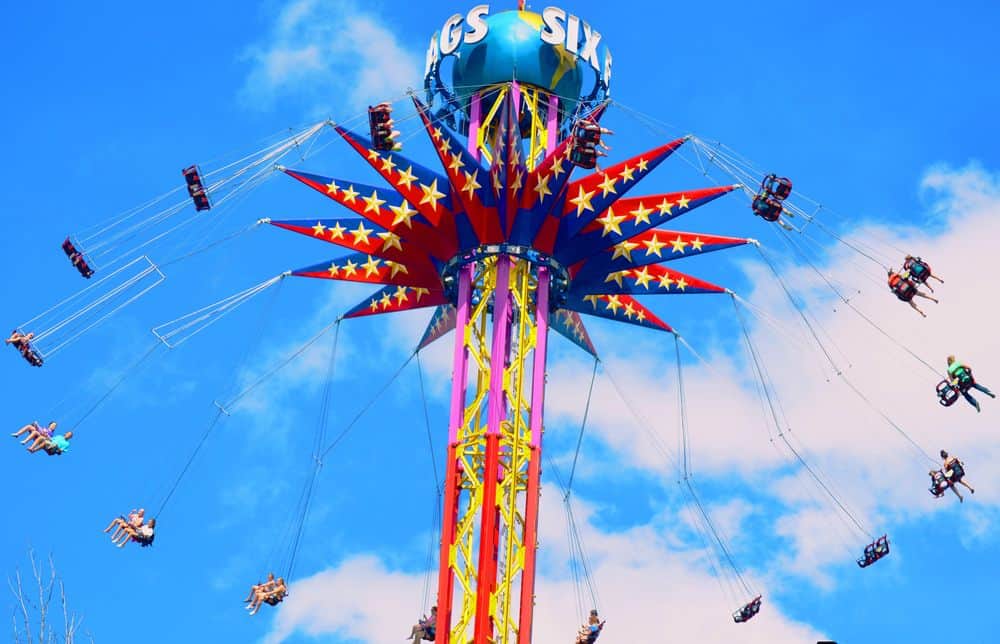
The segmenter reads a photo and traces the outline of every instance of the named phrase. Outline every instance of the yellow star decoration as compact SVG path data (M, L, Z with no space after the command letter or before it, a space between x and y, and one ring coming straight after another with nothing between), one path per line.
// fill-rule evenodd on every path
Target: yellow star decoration
M340 267L335 263L331 263L330 267L327 269L330 277L336 277L338 272L340 271Z
M614 251L612 259L613 260L623 256L629 261L632 261L631 254L632 251L639 246L639 244L625 240L614 246Z
M515 173L514 181L512 182L511 187L514 190L520 190L522 186L523 174L519 168Z
M343 268L345 277L350 277L354 275L357 271L358 264L357 264L350 260L348 260Z
M620 177L624 183L634 180L634 169L632 169L626 164L623 168Z
M647 290L649 289L649 282L655 277L650 274L647 267L644 267L640 270L633 271L632 276L635 280L637 286L641 286Z
M661 249L667 245L666 242L661 242L659 239L657 234L653 234L649 240L645 240L643 243L646 248L646 254L654 254L658 257L662 257L661 253Z
M359 222L357 229L349 232L353 236L355 245L362 245L360 244L369 245L369 235L375 230L365 228L363 222Z
M314 236L322 236L327 227L320 222L316 222L318 223L314 226L312 228L314 232Z
M451 143L449 139L442 137L440 143L439 148L442 154L442 155L446 155L450 153L451 147Z
M331 239L343 239L346 228L339 223L341 222L336 222L334 226L329 228L329 234Z
M563 173L565 173L565 170L563 166L563 158L559 158L553 163L552 170L552 176L557 178Z
M596 191L590 192L585 192L583 186L579 186L578 196L568 201L577 207L577 216L580 216L585 210L594 211L591 201Z
M670 274L666 272L658 278L659 286L664 289L669 291L670 288L674 281L670 276Z
M465 184L462 190L463 193L468 192L469 200L473 197L476 190L482 187L478 182L478 170L476 170L471 174L467 172L463 172L465 179Z
M665 197L657 207L660 215L672 215L672 209L676 204L667 200Z
M648 161L644 158L640 158L638 162L638 170L641 172L648 172Z
M378 237L383 240L382 247L383 252L385 250L394 248L401 251L400 237L391 231L376 234Z
M461 170L464 166L461 153L451 154L451 161L449 165L448 164L448 169L453 171L457 170Z
M552 193L548 186L548 183L550 179L550 175L540 175L537 180L534 190L538 196L539 202L544 202L545 197L551 195Z
M430 289L421 287L417 287L413 289L415 293L416 297L416 301L419 303L423 296L430 294Z
M687 199L685 195L682 195L679 200L678 203L679 207L682 209L688 208L688 205L691 199Z
M686 241L679 234L676 239L670 242L672 246L672 252L684 254L686 246L690 243Z
M629 302L625 304L624 313L625 317L631 320L635 316L636 312L633 303Z
M365 213L371 212L377 214L381 205L385 204L386 200L379 199L377 191L373 190L371 196L362 198L366 205L364 209Z
M437 211L438 205L438 200L444 198L444 194L438 191L437 186L437 179L434 179L431 185L418 184L423 193L423 196L420 202L421 205L429 203L431 204L433 210Z
M433 140L436 141L440 140L442 137L442 130L439 128L434 128L431 134Z
M500 174L497 166L494 166L494 171L491 171L492 184L495 192L498 194L503 187L503 184L500 178Z
M706 244L697 236L691 243L692 248L697 251L702 251L702 247Z
M407 293L408 289L404 286L399 286L393 296L397 302L397 306L401 306L408 298Z
M336 183L335 180L331 180L331 182L325 186L328 195L334 195L338 192L340 188Z
M617 315L618 309L622 307L619 295L607 295L606 298L606 310L611 310L613 314Z
M636 320L641 323L645 322L646 316L646 314L644 310L640 309L636 312Z
M401 185L405 186L407 189L411 189L411 184L416 180L416 176L412 172L412 166L409 166L405 171L401 171L398 173L397 182Z
M598 305L599 295L587 295L582 298L584 302L592 303L591 304L596 311Z
M370 310L374 312L378 310L378 303L377 299L373 298L369 306Z
M381 171L385 173L391 174L396 165L392 160L391 154L382 160Z
M355 203L356 197L360 194L354 190L354 187L352 183L347 189L342 191L343 192L342 197L345 202L351 203Z
M627 271L618 271L609 273L605 280L605 284L613 281L616 282L619 287L622 287L623 283L622 282L624 276L626 275Z
M684 291L688 285L689 284L685 281L683 277L677 281L677 288L682 291Z
M615 215L613 208L608 208L608 209L604 216L595 220L603 225L602 237L607 236L611 231L618 235L622 234L620 223L626 219L626 216L622 215Z
M394 278L398 273L408 274L408 270L405 265L399 263L386 260L385 264L390 270L390 278Z
M615 187L617 180L609 174L605 174L605 180L597 186L602 189L602 197L607 197L608 193L617 194Z
M643 202L639 202L639 207L629 213L634 217L636 223L643 223L650 224L649 215L653 213L654 209L645 208Z
M378 268L380 264L380 260L369 255L368 257L368 261L361 265L365 270L365 277L370 277L378 274Z
M394 214L392 225L394 227L403 222L408 228L412 228L411 218L418 213L416 211L411 209L407 201L404 200L399 206L391 206L390 209Z
M373 149L369 149L367 154L368 160L372 162L376 162L380 157L379 152Z
M382 308L384 310L388 309L392 304L391 298L388 293L384 293L379 301Z

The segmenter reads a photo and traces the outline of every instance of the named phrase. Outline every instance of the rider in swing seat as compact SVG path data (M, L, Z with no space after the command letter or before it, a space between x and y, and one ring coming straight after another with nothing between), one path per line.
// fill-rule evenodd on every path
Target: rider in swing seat
M976 382L972 374L971 368L956 359L954 355L947 357L948 378L952 386L958 389L961 394L977 411L981 411L980 403L969 392L970 389L975 389L984 393L992 398L996 398L996 395L984 386Z
M938 304L938 300L920 291L915 283L911 280L906 272L898 273L890 268L888 271L888 284L889 288L896 296L899 300L907 303L924 318L926 315L916 304L913 300L914 297L921 297L932 301Z

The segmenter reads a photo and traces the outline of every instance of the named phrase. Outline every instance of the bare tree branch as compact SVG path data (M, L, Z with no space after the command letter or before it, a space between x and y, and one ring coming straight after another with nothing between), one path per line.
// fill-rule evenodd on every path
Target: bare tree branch
M29 548L28 554L32 572L38 595L37 605L31 600L25 590L20 570L16 568L14 578L7 577L9 589L17 601L17 605L12 612L12 620L15 644L35 644L36 627L38 644L73 644L77 633L83 622L83 618L70 610L64 583L58 575L53 557L49 555L47 579L44 566L39 563L33 550ZM50 619L49 612L58 586L63 622L60 633L56 625L57 618ZM18 608L23 622L23 633L18 624ZM88 631L87 636L92 644L95 640Z

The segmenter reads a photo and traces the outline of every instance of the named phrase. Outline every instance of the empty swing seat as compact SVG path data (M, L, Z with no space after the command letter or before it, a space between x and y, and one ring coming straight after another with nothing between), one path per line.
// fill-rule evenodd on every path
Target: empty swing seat
M946 407L953 405L960 398L960 391L948 380L944 380L939 382L936 389L939 404Z
M935 497L940 498L948 488L950 484L941 470L930 472L931 480L931 485L928 491Z
M200 172L197 165L192 165L182 170L187 186L188 192L194 203L197 212L210 210L212 206L204 186Z
M735 623L743 623L749 620L758 614L761 608L762 596L759 595L737 611L733 613L733 618Z
M772 197L780 201L784 200L792 193L792 184L791 180L785 177L779 177L773 173L766 176L761 184L762 191Z
M866 546L862 558L857 560L859 567L866 568L882 558L888 555L890 551L887 535L883 535L870 545Z

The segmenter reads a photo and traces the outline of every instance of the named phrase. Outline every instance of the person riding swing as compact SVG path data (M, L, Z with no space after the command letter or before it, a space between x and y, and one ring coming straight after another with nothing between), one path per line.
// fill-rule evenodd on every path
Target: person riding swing
M956 457L949 455L948 452L942 449L939 454L943 460L942 473L955 493L959 497L960 503L965 501L954 485L960 484L967 488L973 495L976 491L969 484L964 481L965 472L963 463Z
M578 632L576 640L576 644L594 644L600 635L605 625L605 621L600 620L597 609L591 609L587 623L581 626Z
M947 370L949 382L967 401L971 405L977 409L977 413L982 410L977 399L968 392L972 389L985 393L992 398L996 398L996 395L984 386L976 382L974 378L970 367L957 360L953 355L947 356Z
M938 304L938 300L931 296L919 291L918 286L911 280L906 272L896 272L891 267L888 271L888 284L889 288L896 296L899 300L907 303L924 318L926 315L916 304L913 300L914 297L921 297L932 301Z
M907 254L904 261L903 269L909 273L910 277L916 284L925 286L933 293L933 288L927 283L928 279L933 278L943 285L944 281L933 273L929 264L920 258Z

